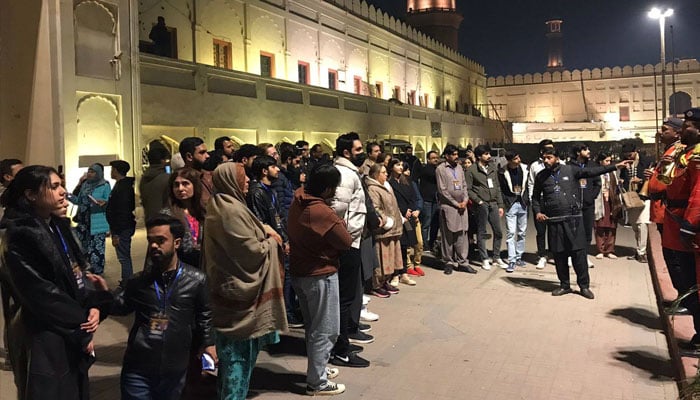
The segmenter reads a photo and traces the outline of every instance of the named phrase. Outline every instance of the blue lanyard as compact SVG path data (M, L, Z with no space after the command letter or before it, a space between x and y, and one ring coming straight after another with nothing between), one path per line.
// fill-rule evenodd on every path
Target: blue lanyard
M458 165L454 167L450 166L449 167L451 168L451 172L455 180L457 180L457 177L456 168L460 166Z
M259 182L262 188L268 192L271 195L272 199L273 206L276 208L277 205L276 200L276 196L268 186L261 182Z
M54 227L58 235L62 245L64 252L64 253L67 257L69 261L69 265L72 261L71 256L66 242L58 226L54 224Z
M561 170L562 169L558 169L555 178L555 174L550 174L550 175L555 182L556 185L559 185L559 177Z
M160 289L158 284L156 280L154 280L154 285L159 305L160 307L162 304L161 310L164 314L167 310L168 306L168 302L176 285L175 285L182 272L181 261L178 264L178 271L176 275L171 284L170 288L167 293L164 299L161 301Z

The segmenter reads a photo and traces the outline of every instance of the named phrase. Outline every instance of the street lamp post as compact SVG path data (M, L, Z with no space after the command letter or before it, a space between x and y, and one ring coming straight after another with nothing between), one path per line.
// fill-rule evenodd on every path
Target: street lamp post
M665 48L665 19L673 14L673 9L667 9L663 12L655 7L649 11L648 16L650 18L659 20L660 36L660 58L662 70L661 71L661 82L662 112L662 119L666 119L667 115L666 80L665 76L666 71ZM658 157L659 144L658 140L656 140L657 154Z

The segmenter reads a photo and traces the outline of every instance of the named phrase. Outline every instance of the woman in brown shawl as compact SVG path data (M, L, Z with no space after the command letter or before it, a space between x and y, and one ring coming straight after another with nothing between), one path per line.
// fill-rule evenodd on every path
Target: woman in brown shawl
M621 214L622 206L618 191L618 182L616 173L614 171L607 174L601 175L602 187L598 196L595 200L595 219L594 228L597 249L598 249L597 259L601 259L605 256L611 259L616 259L617 257L614 253L615 248L616 232L618 220ZM597 158L598 163L602 166L610 165L611 161L611 156L601 151Z
M400 239L403 232L401 221L402 216L391 186L387 182L387 168L382 164L374 164L369 169L369 174L365 179L367 190L377 214L382 219L383 225L373 234L376 241L375 248L381 267L374 270L371 294L381 298L389 297L391 293L397 293L398 289L388 284L394 273L403 269L403 262L401 250Z
M216 330L216 345L219 358L218 389L219 399L231 400L246 399L251 374L260 349L269 344L279 342L278 331L287 330L287 324L283 299L283 271L281 261L281 239L271 227L262 224L246 206L245 197L249 183L243 165L238 163L223 163L213 172L213 181L217 194L208 202L204 236L204 264L211 290L212 325Z

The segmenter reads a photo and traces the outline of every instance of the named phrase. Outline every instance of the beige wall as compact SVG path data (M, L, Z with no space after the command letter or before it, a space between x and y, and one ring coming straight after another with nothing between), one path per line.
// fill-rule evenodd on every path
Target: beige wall
M512 75L488 78L488 100L499 106L498 114L503 119L514 123L514 141L519 142L535 141L545 137L555 137L560 140L617 140L638 137L649 143L653 142L658 116L661 120L662 91L660 85L661 64L654 65L588 69L539 74ZM700 63L696 60L683 60L676 65L676 91L688 93L694 106L700 104ZM671 76L672 64L667 65L667 98L672 94ZM629 121L624 121L625 108L629 115ZM657 101L655 101L655 72Z
M211 147L216 137L225 135L234 136L244 143L277 142L284 140L294 141L304 139L312 143L326 143L332 148L338 134L353 131L360 133L364 139L403 138L429 149L435 144L440 148L449 142L462 145L502 141L503 133L499 124L495 121L456 113L411 106L394 105L384 100L272 79L264 79L240 72L228 71L201 65L197 66L179 61L142 55L141 115L145 142L164 134L178 140L191 135L201 136ZM431 122L439 122L443 134L436 138L431 137ZM270 96L277 96L277 100L270 100Z
M483 67L423 35L404 23L363 2L348 2L336 0L334 4L321 0L296 0L263 2L259 0L196 0L196 10L192 10L192 0L146 0L141 4L140 39L147 41L151 26L159 15L165 18L167 25L177 29L178 55L181 60L192 61L191 36L191 21L183 16L196 15L196 35L197 63L215 65L212 48L214 39L230 42L232 47L232 69L260 75L260 52L274 55L274 78L298 82L298 62L309 63L309 84L328 88L328 70L346 71L346 81L338 83L338 90L353 92L355 75L373 87L378 81L383 85L381 98L390 99L395 85L401 88L400 101L408 103L407 94L414 89L418 97L425 93L430 97L427 107L433 108L439 95L442 109L449 99L452 111L457 103L486 103L484 94L486 83ZM375 94L374 87L368 94Z

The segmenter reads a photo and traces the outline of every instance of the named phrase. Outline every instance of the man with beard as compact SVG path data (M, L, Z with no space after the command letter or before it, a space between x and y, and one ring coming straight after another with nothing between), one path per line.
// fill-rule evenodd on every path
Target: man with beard
M538 221L547 223L549 249L553 252L557 274L561 286L552 292L552 296L559 296L573 292L570 286L567 258L571 257L581 295L591 300L595 297L589 287L590 281L587 262L585 237L579 190L579 180L598 176L629 165L632 161L624 161L615 165L594 167L583 169L561 164L557 150L552 147L542 152L545 169L539 172L535 178L532 199L532 207Z
M280 197L274 188L274 183L279 180L280 169L273 157L265 155L254 158L251 170L255 178L250 184L247 199L248 207L262 223L270 226L279 234L283 241L285 277L284 288L284 297L289 327L294 328L302 327L303 323L296 317L295 312L298 307L291 283L291 276L289 272L289 241L285 225L281 217L281 201Z
M348 231L352 238L351 248L341 253L339 259L339 277L340 331L330 360L333 365L352 367L369 367L369 361L352 352L350 346L350 335L354 336L353 341L358 344L371 343L375 338L362 332L352 332L352 328L359 319L362 302L362 260L360 246L367 215L367 209L365 192L357 169L363 164L365 157L362 144L357 133L351 132L339 136L336 140L337 157L334 162L335 167L341 172L341 180L332 201L331 206L339 217L346 222Z
M469 223L468 218L467 205L469 198L467 183L464 171L458 161L459 155L457 147L453 145L446 145L443 154L445 161L436 168L437 191L440 202L439 224L442 238L441 244L442 259L445 265L443 274L450 275L455 268L474 274L478 272L468 264L468 243L467 232Z
M214 143L214 149L221 154L222 158L224 162L232 160L235 149L233 141L227 136L223 136L216 139Z
M599 176L591 178L583 178L579 179L579 191L583 220L583 224L586 241L586 246L590 245L592 238L593 226L595 219L595 200L599 194L602 186L602 182ZM574 158L567 163L575 168L584 169L591 168L598 165L589 159L591 154L589 147L583 143L577 143L572 146L571 153ZM594 266L586 256L587 263L590 268Z
M530 197L530 205L532 202L532 196L534 189L534 181L538 173L545 169L545 166L543 158L543 152L548 149L553 149L554 147L553 141L549 139L544 139L539 142L539 146L540 158L537 160L531 163L528 169L527 188L527 192ZM547 250L546 246L547 224L544 222L537 221L533 210L533 217L536 233L537 254L539 258L536 268L539 269L544 269L547 262Z
M195 137L187 137L181 141L178 150L186 166L198 171L201 173L201 181L203 188L201 199L202 204L206 207L209 199L214 193L212 178L211 172L204 169L206 163L210 156L207 151L207 146L201 138Z
M129 335L127 348L125 352L121 377L121 398L131 400L152 399L179 399L184 386L188 363L199 361L189 359L194 333L201 349L199 354L206 353L216 362L217 356L211 329L211 312L209 307L206 275L192 266L183 263L178 259L177 250L182 240L185 228L178 219L160 214L146 222L151 267L132 276L124 285L124 291L117 291L110 314L125 315L135 312L134 322ZM103 279L100 284L106 289Z
M359 169L360 173L363 177L369 175L369 169L376 163L377 163L381 154L381 146L375 142L371 142L366 145L367 158Z
M244 165L246 174L252 181L255 177L251 170L254 160L259 156L264 155L263 150L259 147L255 145L251 144L243 144L241 148L234 153L233 158L234 162L242 163Z
M685 120L680 135L681 143L687 147L674 158L675 176L666 189L666 210L663 225L662 243L664 256L669 271L675 270L683 274L679 295L686 295L683 305L687 307L693 317L693 322L695 333L690 342L689 352L682 351L683 355L700 357L700 305L697 293L693 293L692 287L698 284L698 275L697 268L700 264L700 209L700 108L693 108L684 112Z
M434 243L437 237L438 225L437 219L439 207L436 174L436 169L439 163L440 158L437 152L430 150L427 155L427 162L414 176L419 182L419 190L424 202L423 207L419 216L422 230L421 234L424 241L424 247L432 251Z

